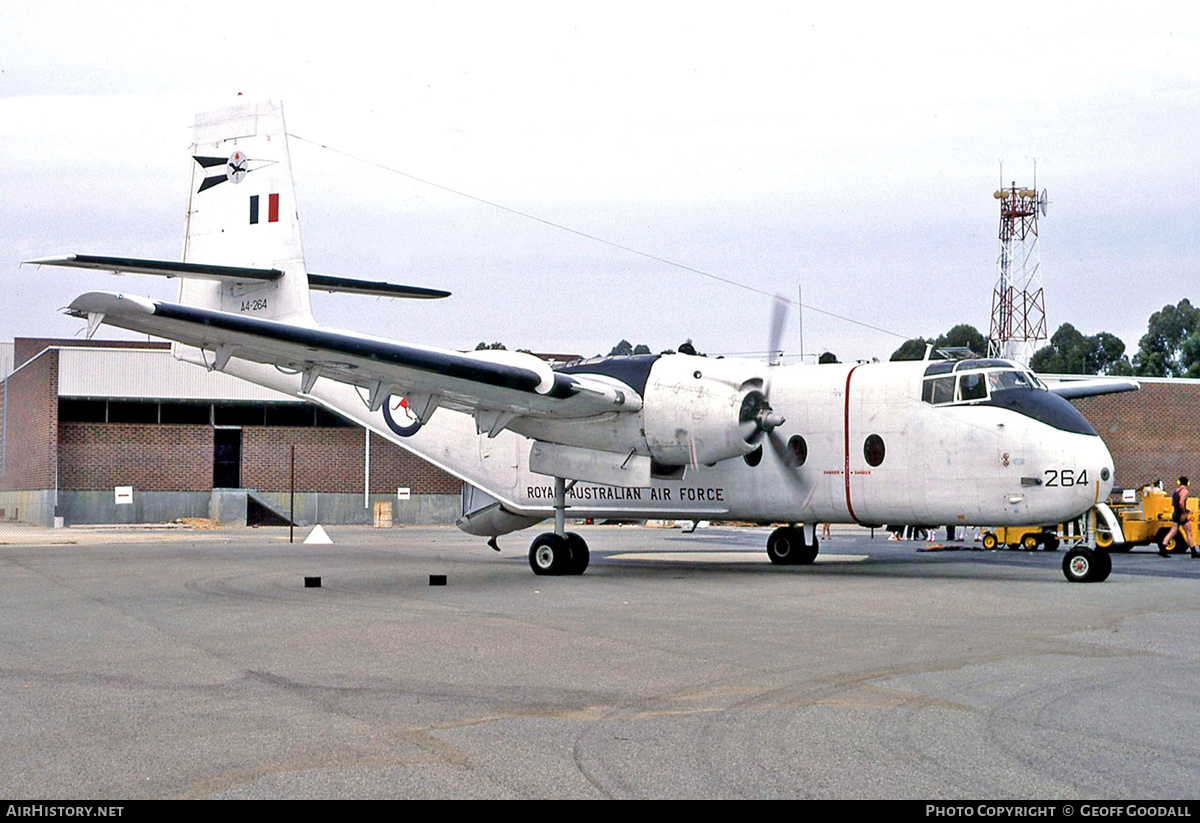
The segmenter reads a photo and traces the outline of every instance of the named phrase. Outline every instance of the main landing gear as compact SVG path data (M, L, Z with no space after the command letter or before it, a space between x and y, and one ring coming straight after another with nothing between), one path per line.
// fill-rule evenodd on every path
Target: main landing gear
M566 481L562 478L555 478L555 528L554 532L544 533L534 539L529 552L529 564L536 575L582 575L590 562L590 553L585 540L577 533L565 531L565 509Z
M810 528L811 534L811 542L805 539L805 525L776 528L767 539L767 553L772 563L779 565L807 565L813 563L819 551L819 544L816 534L816 527L814 523Z

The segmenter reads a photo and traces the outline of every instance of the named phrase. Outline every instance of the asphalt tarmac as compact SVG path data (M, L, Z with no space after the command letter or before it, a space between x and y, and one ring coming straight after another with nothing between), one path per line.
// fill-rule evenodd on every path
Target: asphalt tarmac
M55 545L0 545L0 795L7 798L755 798L1190 799L1200 797L1200 625L1200 561L1141 552L1114 556L1114 572L1105 584L1070 584L1062 577L1060 552L916 551L920 546L838 530L811 567L773 567L765 557L766 529L710 528L693 533L634 527L582 527L593 561L583 577L536 577L527 566L529 532L501 538L501 555L452 527L328 528L333 545L288 544L286 529L192 532L59 530L20 537ZM321 588L304 588L305 576L321 576ZM430 575L446 575L446 586L430 586Z

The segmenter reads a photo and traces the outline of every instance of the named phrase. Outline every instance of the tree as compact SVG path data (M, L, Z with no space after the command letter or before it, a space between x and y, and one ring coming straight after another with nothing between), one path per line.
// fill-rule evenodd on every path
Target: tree
M1049 344L1036 352L1030 360L1030 367L1037 372L1060 374L1101 374L1124 373L1129 370L1129 362L1124 356L1125 345L1121 340L1108 332L1101 332L1092 336L1085 336L1069 323L1063 323L1050 339Z
M490 344L480 342L475 348L476 351L485 350L506 350L506 346L502 343L498 342L494 342Z
M924 358L927 346L932 343L935 349L944 348L968 348L979 356L987 352L987 340L974 326L967 324L959 324L935 339L916 338L905 341L890 357L891 361L920 360Z
M1150 317L1147 332L1139 341L1139 349L1132 362L1134 372L1138 375L1167 377L1200 376L1200 309L1194 308L1186 297L1175 306L1167 305Z
M922 337L906 340L890 357L890 361L905 361L920 360L924 358L927 347L935 342L933 338L928 340Z
M640 344L633 346L628 340L622 339L618 344L613 347L608 356L624 356L648 354L652 353L649 347L644 344Z
M826 351L819 356L818 360L818 364L835 364L840 362L832 352Z

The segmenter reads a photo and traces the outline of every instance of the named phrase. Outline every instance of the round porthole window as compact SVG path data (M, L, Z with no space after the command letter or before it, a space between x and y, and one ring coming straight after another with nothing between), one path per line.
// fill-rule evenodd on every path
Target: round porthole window
M875 467L879 466L883 462L885 455L885 445L883 440L878 434L872 434L867 437L864 444L864 456L866 461L870 466Z
M794 435L787 441L787 452L785 456L786 461L790 466L797 467L802 466L806 462L808 449L805 439L799 435Z
M1104 466L1101 470L1100 474L1101 480L1107 482L1110 476L1110 472L1108 468Z

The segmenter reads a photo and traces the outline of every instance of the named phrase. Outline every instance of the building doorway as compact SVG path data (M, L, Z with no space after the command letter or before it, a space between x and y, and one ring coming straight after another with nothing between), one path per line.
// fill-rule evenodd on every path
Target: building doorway
M214 488L241 488L241 472L242 430L238 428L215 428L214 432L213 449L213 477L212 484Z

